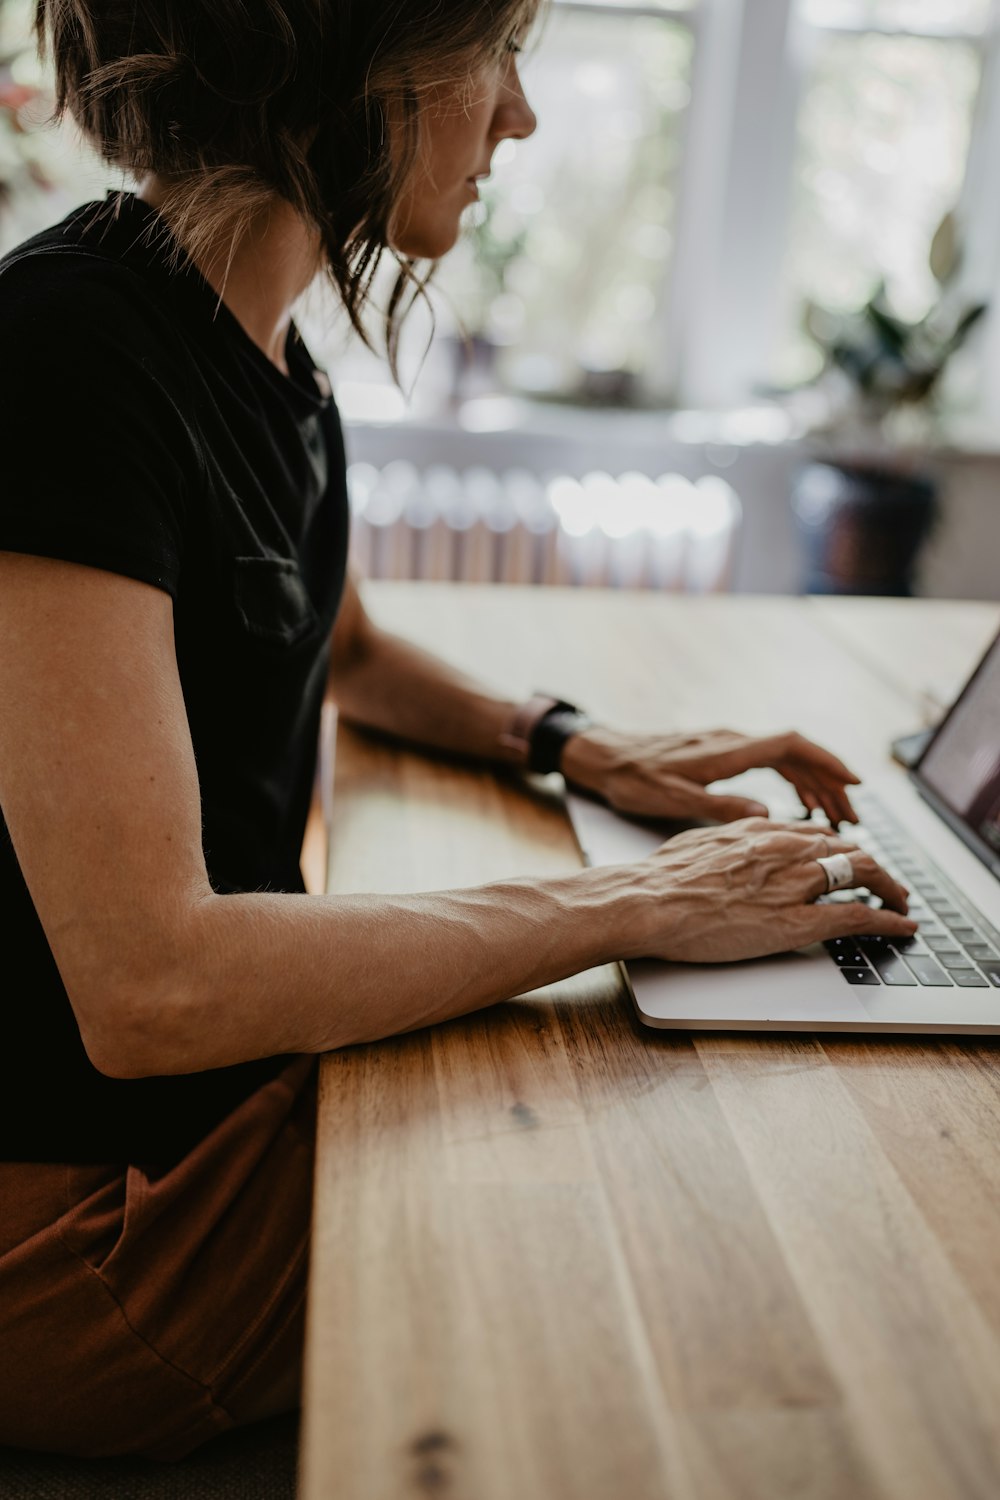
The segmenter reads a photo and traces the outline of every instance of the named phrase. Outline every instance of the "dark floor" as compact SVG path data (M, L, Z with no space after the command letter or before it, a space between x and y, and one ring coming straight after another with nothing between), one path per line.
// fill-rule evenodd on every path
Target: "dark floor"
M0 1500L295 1500L298 1427L298 1415L277 1418L216 1439L179 1464L164 1465L137 1459L80 1460L0 1448Z

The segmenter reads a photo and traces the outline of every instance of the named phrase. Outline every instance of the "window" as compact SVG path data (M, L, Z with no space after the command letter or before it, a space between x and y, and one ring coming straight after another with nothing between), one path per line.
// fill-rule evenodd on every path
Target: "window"
M412 391L413 410L429 414L457 397L499 387L535 396L631 403L642 399L657 358L651 330L663 316L675 256L700 0L554 0L540 36L531 41L521 69L526 93L539 118L538 130L527 143L503 142L479 204L470 209L464 237L435 273L431 293L438 333ZM361 414L396 416L401 408L392 392L375 390L385 379L384 366L353 341L332 338L320 313L311 324L314 341L325 341L349 394L349 408ZM418 311L406 332L404 374L408 386L425 350L431 329ZM370 323L378 344L378 319Z
M610 382L625 394L649 362L648 329L668 276L674 238L683 131L690 94L693 36L685 14L674 7L599 6L565 0L552 10L541 45L528 57L522 73L526 92L539 118L538 130L528 143L504 142L496 153L493 179L483 187L483 202L474 206L468 236L437 277L466 328L498 346L500 374L516 390L572 396Z
M962 285L969 299L998 297L1000 282L1000 0L554 0L541 37L525 57L525 84L541 124L530 142L503 145L467 236L435 276L439 337L415 388L414 411L425 413L452 400L464 358L458 326L475 335L471 384L550 397L669 406L742 406L763 388L804 378L818 358L801 327L806 299L835 308L861 304L883 276L901 313L919 316L935 294L926 259L932 234L944 211L957 204L965 255ZM79 144L70 128L37 133L11 203L0 211L0 250L110 184L110 175L90 157L81 177ZM384 414L399 414L402 399L390 392L384 363L345 338L342 320L306 309L301 317L311 341L342 378L385 393ZM965 387L992 426L1000 415L1000 306L964 357L979 363ZM32 0L1 0L0 59L29 31ZM417 316L404 346L404 373L415 375L429 329ZM8 76L24 85L39 81L38 64L25 53ZM35 184L47 176L60 185L49 194ZM4 175L4 135L0 118L0 182Z
M996 0L705 0L699 20L684 198L656 381L660 399L695 406L740 406L763 389L813 374L818 357L800 327L806 297L837 307L863 304L883 275L902 312L920 315L934 294L926 259L941 214L957 204L966 255L965 283L969 298L994 296L1000 252L1000 215L992 213L991 175L1000 159Z
M791 381L810 374L817 356L800 331L800 312L807 299L836 310L860 306L883 278L895 307L906 317L920 318L937 298L938 289L928 264L928 250L942 215L959 206L983 65L982 31L989 14L984 0L909 0L805 0L802 57L806 76L799 116L790 218L783 270L781 322L776 374Z

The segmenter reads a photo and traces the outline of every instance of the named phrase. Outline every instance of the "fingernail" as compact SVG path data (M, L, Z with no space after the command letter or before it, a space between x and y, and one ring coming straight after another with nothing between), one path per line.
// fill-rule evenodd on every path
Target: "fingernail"
M769 811L766 805L756 802L751 802L749 805L751 811L749 815L754 816L768 816Z

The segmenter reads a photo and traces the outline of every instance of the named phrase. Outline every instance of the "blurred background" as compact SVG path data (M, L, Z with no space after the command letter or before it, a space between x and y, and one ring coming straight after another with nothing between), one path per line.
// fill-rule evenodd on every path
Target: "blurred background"
M459 245L434 274L428 308L418 307L404 337L401 392L323 294L307 296L297 318L315 357L329 369L348 430L356 564L372 576L663 588L923 594L996 598L1000 535L1000 0L556 0L524 60L523 83L540 121L532 140L504 143ZM29 41L33 0L0 0L0 254L107 188L131 185L93 160L69 126L51 127L51 84Z

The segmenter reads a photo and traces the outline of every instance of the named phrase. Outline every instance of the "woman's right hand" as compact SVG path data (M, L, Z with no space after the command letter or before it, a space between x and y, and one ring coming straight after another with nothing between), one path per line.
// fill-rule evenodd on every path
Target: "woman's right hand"
M793 950L835 937L864 933L904 939L913 936L917 924L906 916L908 892L868 854L834 832L809 824L776 824L765 818L751 818L728 824L679 834L638 864L645 899L642 931L636 935L637 948L629 956L689 963L712 963L740 960ZM874 908L861 901L816 902L826 891L826 875L817 858L840 853L849 855L857 884L882 899L882 907Z

